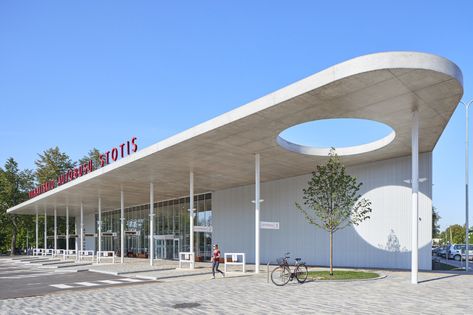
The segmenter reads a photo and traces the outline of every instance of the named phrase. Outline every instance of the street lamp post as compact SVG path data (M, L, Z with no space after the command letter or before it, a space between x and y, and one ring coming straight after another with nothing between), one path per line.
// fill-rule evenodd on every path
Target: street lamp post
M466 246L465 247L465 271L468 272L469 270L469 211L469 196L468 192L469 180L469 156L468 152L469 140L469 133L468 114L469 106L473 103L473 99L467 103L460 101L465 107L465 121L466 125L465 138L465 228L466 232L465 233L466 237L465 242Z

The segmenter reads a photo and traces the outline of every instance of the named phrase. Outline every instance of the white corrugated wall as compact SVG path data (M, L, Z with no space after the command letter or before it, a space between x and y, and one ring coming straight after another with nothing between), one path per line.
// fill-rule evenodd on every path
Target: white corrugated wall
M348 227L336 233L334 237L334 266L410 269L411 231L411 191L410 187L411 169L411 161L410 156L398 158L349 167L347 171L363 183L361 194L372 201L373 212L370 219L355 227ZM308 263L314 265L328 265L328 233L307 223L301 213L295 208L294 203L302 201L302 190L306 185L310 175L263 183L261 187L261 197L264 201L261 208L261 221L280 221L280 230L261 230L261 263L272 261L289 251L292 257L301 257ZM254 203L254 186L252 185L213 192L213 241L219 243L223 252L246 252L248 262L254 262ZM425 153L420 155L419 177L423 180L420 184L419 220L419 269L431 270L432 153ZM264 173L264 159L261 166Z

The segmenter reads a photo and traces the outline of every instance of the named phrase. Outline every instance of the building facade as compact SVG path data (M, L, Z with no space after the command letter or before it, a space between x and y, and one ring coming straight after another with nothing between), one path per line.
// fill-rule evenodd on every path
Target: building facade
M36 189L29 200L9 209L9 213L32 214L57 217L75 218L75 232L67 231L66 238L75 238L79 255L84 249L114 251L123 261L124 257L148 258L152 264L154 259L176 259L179 252L191 252L197 261L209 260L211 244L218 243L224 252L243 252L258 272L260 263L272 262L287 252L303 258L310 265L328 265L328 234L307 223L295 207L295 202L302 202L302 191L316 165L325 163L330 148L310 147L291 142L281 136L286 129L310 121L339 118L356 118L376 121L391 127L392 133L368 144L335 149L348 171L362 182L362 195L372 201L372 217L355 227L347 227L334 235L334 262L335 266L412 269L412 283L417 283L417 269L431 269L432 163L432 153L439 138L463 95L463 80L461 70L450 60L432 54L413 52L386 52L358 57L338 64L139 151L139 138L133 137L101 155L102 165L94 171L69 170L67 178ZM37 223L35 246L40 247L39 227Z

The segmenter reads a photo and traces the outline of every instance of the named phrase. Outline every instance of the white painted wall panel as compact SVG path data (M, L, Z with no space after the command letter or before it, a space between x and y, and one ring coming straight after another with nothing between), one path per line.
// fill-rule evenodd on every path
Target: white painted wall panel
M95 221L95 214L90 214L88 215L84 215L84 234L87 233L96 233L95 226L96 226ZM84 237L85 242L84 243L84 250L96 250L95 247L95 238L93 237ZM80 216L76 216L75 218L75 222L78 228L78 236L80 236ZM80 247L80 245L78 242L78 246Z
M349 173L356 176L363 184L361 194L372 201L373 212L370 219L355 227L349 227L336 233L334 239L334 264L337 266L410 269L411 229L411 194L410 183L411 171L411 161L409 156L370 163L347 168ZM292 257L302 257L307 263L315 265L328 265L328 233L307 223L302 215L294 206L295 201L302 202L302 190L306 185L311 175L307 175L264 183L261 188L261 196L264 201L261 208L261 221L280 221L280 230L261 230L261 262L273 261L289 250ZM254 186L245 186L214 192L213 197L213 240L220 244L223 252L246 252L249 262L254 261L254 206L251 202L254 198ZM431 233L432 157L431 153L420 154L420 178L427 179L420 184L419 220L419 269L431 269ZM261 166L264 173L264 159Z

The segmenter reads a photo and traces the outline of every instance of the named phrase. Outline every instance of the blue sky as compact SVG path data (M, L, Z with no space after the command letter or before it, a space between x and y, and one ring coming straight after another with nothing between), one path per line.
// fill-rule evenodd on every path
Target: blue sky
M473 73L473 42L472 1L181 1L9 1L5 0L0 3L0 135L1 143L0 164L12 155L23 168L33 168L37 153L57 145L74 159L81 158L92 146L105 150L137 135L142 148L344 60L368 53L395 50L424 51L444 56L458 64L463 71L465 87L464 101L473 99L470 79ZM433 203L440 210L442 227L464 221L464 109L459 105L434 151ZM353 144L367 140L354 135Z

